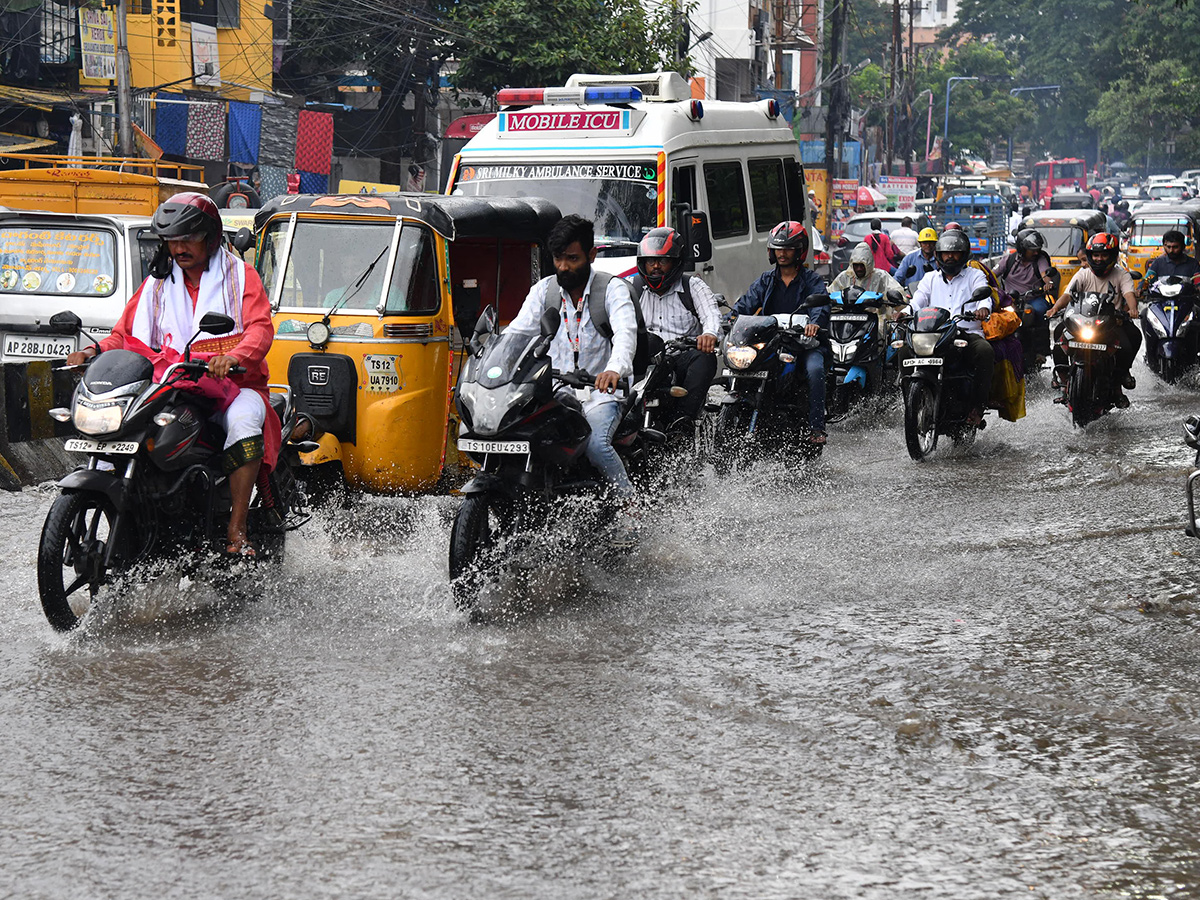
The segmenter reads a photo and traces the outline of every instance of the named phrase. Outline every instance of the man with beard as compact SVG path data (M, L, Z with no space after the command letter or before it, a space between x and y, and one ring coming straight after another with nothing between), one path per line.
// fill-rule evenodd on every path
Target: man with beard
M618 497L629 500L634 492L623 463L611 443L623 410L617 390L618 380L632 374L637 341L638 319L631 287L624 279L591 269L596 256L592 222L574 214L563 217L551 230L547 239L556 274L535 282L508 330L538 335L543 312L555 309L561 322L549 350L554 369L566 372L582 370L595 374L595 387L580 389L583 412L592 430L585 450L588 460L610 481Z

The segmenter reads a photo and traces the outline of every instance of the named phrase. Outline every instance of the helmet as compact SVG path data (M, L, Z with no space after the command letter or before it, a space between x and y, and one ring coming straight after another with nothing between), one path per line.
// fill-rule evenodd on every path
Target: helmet
M966 266L970 259L971 252L970 243L966 235L961 229L945 231L936 244L935 255L943 272L948 278L952 278L961 272ZM948 252L957 254L956 260L951 261L945 257Z
M1033 250L1040 252L1044 249L1045 242L1039 232L1033 229L1024 229L1018 232L1016 239L1016 250L1019 254L1023 254L1028 251Z
M797 263L802 263L808 252L809 246L809 239L806 228L801 222L788 220L780 223L770 232L767 246L769 260L773 265L776 261L775 249L795 248Z
M1116 235L1105 233L1097 233L1088 240L1086 247L1086 257L1089 265L1095 274L1102 277L1108 274L1116 265L1119 254L1119 243Z
M944 233L950 231L956 230L961 231L962 227L958 222L954 221L950 221L945 225L944 229Z
M1117 202L1117 208L1120 210L1125 211L1129 209L1129 202L1123 199Z
M660 227L651 230L643 237L638 247L637 258L637 270L653 293L661 293L677 279L682 268L684 243L682 237L675 229L668 227ZM651 259L667 259L671 266L664 275L652 276L647 270L646 265Z
M213 253L220 244L222 232L222 222L218 208L208 196L194 192L183 192L173 196L162 203L154 213L149 231L160 238L161 242L149 267L150 274L157 278L165 278L171 271L171 257L166 244L167 240L206 240L209 254Z
M937 233L932 227L926 227L918 234L918 242L934 241L935 243L938 239Z

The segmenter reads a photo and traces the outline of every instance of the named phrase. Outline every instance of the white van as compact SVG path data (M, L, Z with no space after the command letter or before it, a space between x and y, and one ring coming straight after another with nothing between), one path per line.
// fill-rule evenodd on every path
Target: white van
M577 213L595 221L598 251L597 268L627 276L636 273L636 248L643 235L657 226L678 224L677 203L706 213L712 248L712 259L697 264L697 273L733 303L769 265L766 244L770 230L782 220L795 219L812 229L798 144L774 100L743 103L693 100L688 82L675 72L624 76L573 75L564 88L504 89L496 96L502 111L457 154L447 185L446 193L479 196L540 196L553 202L563 214Z

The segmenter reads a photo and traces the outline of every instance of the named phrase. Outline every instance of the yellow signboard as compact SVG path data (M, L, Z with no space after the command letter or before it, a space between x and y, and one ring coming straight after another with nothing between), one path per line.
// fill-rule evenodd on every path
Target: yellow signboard
M368 194L401 192L400 184L391 184L367 182L345 179L340 179L338 189L338 194Z

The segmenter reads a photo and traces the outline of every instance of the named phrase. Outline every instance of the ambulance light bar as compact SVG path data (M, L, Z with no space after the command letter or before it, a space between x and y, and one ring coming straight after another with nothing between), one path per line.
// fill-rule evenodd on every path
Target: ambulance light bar
M590 104L630 103L642 101L643 95L639 88L631 86L608 86L603 87L569 88L565 87L519 88L501 89L497 95L497 101L500 106L511 106L573 104L583 105Z

